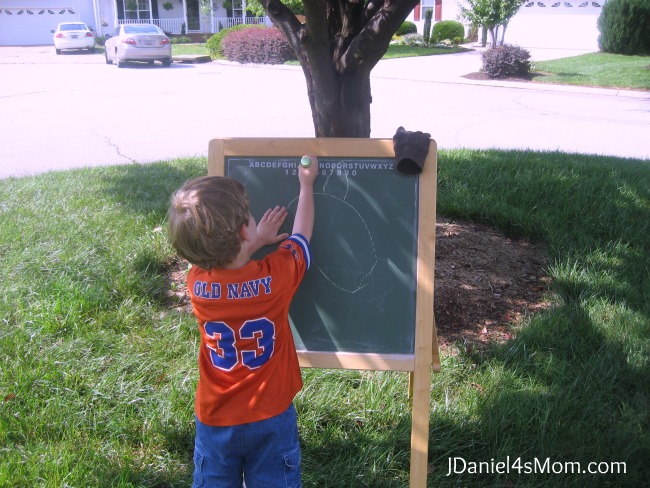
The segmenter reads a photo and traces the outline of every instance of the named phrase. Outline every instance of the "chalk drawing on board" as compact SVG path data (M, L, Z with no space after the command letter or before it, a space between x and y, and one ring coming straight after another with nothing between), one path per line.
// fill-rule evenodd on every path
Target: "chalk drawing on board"
M313 265L326 282L341 291L353 294L368 286L373 272L379 260L377 256L373 236L365 220L359 211L345 200L350 190L350 182L348 177L344 175L341 179L333 178L330 174L325 180L322 186L322 192L314 192L315 208L327 208L330 216L334 215L345 221L345 225L340 226L347 229L348 235L328 231L332 240L327 246L323 246L320 250L320 256L315 256ZM287 204L290 215L295 215L298 197ZM355 248L351 247L350 242L356 242ZM327 267L321 266L323 262L329 263ZM322 225L317 219L317 228ZM330 221L331 225L336 225L336 221ZM342 193L341 198L337 193ZM358 251L363 248L363 252Z

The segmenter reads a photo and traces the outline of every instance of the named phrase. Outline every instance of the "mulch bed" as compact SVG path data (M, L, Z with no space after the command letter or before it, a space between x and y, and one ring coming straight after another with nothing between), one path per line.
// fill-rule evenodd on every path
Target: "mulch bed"
M435 302L434 311L439 345L444 354L456 354L458 345L468 351L476 348L481 348L492 342L504 342L512 337L513 330L525 315L534 313L552 306L547 295L551 279L544 273L547 263L542 251L534 244L524 239L514 238L488 226L439 217L436 225ZM185 313L191 313L192 309L185 284L187 265L184 261L177 260L170 265L167 274L166 293L170 307Z

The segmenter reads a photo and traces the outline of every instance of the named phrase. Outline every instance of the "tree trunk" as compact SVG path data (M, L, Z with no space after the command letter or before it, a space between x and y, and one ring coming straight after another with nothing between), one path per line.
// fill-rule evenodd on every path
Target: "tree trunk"
M491 48L495 48L497 47L498 39L498 25L492 25L488 27L491 39Z
M418 0L386 0L379 2L367 2L359 0L303 0L306 23L302 25L290 10L279 0L259 0L269 17L277 28L281 30L293 48L301 64L306 79L309 99L316 137L346 137L369 138L371 133L370 105L372 101L370 79L371 70L386 52L393 35L416 5Z
M504 44L505 33L508 25L508 22L505 22L502 24L503 28L501 38L500 45L503 46Z
M307 82L308 94L316 137L356 137L369 138L371 129L370 120L371 87L369 73L334 73L334 82L321 83L311 74L312 70L306 62L303 68Z

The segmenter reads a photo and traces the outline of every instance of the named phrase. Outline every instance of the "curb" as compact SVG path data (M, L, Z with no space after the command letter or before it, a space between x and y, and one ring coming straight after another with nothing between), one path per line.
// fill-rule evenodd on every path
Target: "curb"
M173 62L186 63L194 64L195 63L205 63L213 61L209 55L176 55L171 57Z

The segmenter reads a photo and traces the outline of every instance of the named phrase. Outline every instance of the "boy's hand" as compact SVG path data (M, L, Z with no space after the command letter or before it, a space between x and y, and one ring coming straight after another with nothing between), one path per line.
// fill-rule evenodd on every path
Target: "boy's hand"
M286 233L278 234L280 228L287 216L287 211L284 207L276 206L275 208L267 210L260 220L257 226L257 240L260 247L276 243L285 239L290 235Z
M307 167L301 163L299 166L299 171L298 175L299 179L301 185L313 186L315 180L318 174L318 168L319 166L317 156L309 155L304 157L307 158L311 161Z

